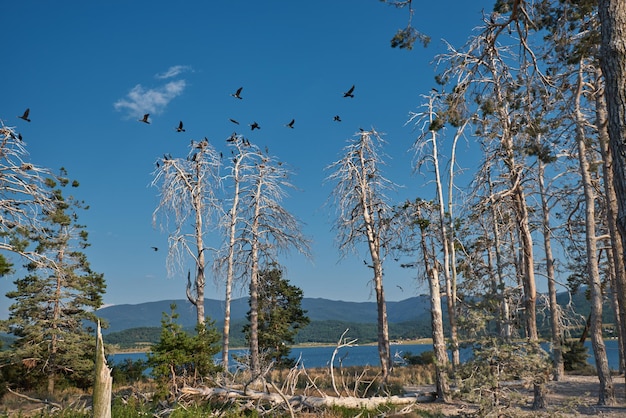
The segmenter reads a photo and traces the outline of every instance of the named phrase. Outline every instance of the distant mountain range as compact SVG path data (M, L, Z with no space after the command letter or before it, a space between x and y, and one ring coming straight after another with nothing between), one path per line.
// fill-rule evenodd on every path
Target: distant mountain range
M176 311L179 316L177 322L184 327L193 327L196 322L196 310L186 299L179 300L166 300L136 304L126 304L109 306L98 310L97 315L107 321L109 326L103 333L116 332L131 328L150 327L160 327L163 313L171 313L170 304L176 304ZM311 321L327 321L331 320L355 323L376 323L377 319L376 302L353 302L337 301L320 298L303 298L302 306ZM387 302L388 323L400 323L430 318L430 301L428 296L422 295L395 302ZM205 299L205 315L219 323L223 322L224 312L224 301L211 299ZM233 300L231 304L231 320L236 321L245 318L249 309L248 298L239 298Z
M136 304L127 304L110 306L98 310L97 315L108 322L108 328L103 330L104 335L135 328L160 328L163 313L171 313L170 304L177 304L176 312L179 316L177 322L185 328L193 328L197 322L195 308L185 299L166 300ZM376 302L351 302L331 300L322 298L303 298L302 305L312 323L309 328L315 323L331 323L352 324L351 327L360 326L364 324L375 324L377 320ZM426 294L395 302L387 302L387 313L390 326L396 324L430 324L430 298ZM571 304L571 308L580 315L579 318L586 318L591 309L583 288L571 296L566 292L558 293L557 300L562 307ZM219 325L223 323L224 309L224 301L205 298L205 315ZM231 306L231 321L240 323L244 322L249 308L247 298L233 299ZM615 323L614 314L608 300L604 300L603 323ZM547 329L549 323L545 318L543 309L539 309L538 320L541 328ZM443 309L444 319L448 316L444 305ZM541 305L542 299L538 297L538 304Z

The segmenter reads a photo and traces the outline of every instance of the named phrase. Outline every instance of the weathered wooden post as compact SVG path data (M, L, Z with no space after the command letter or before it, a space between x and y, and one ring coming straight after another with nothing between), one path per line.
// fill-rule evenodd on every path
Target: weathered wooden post
M97 329L96 356L95 365L95 378L93 392L93 418L111 418L111 402L112 382L111 369L108 367L104 353L104 348L101 330L100 323L98 320Z

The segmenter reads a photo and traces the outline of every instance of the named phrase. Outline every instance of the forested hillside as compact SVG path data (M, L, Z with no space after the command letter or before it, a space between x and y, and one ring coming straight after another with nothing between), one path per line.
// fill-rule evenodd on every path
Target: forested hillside
M105 320L108 324L105 334L131 328L154 327L159 327L163 312L169 312L171 303L177 304L178 322L185 327L193 327L196 323L195 311L187 300L165 300L132 305L117 305L104 308L97 311L98 316ZM301 303L311 321L324 321L328 320L343 321L350 323L376 323L376 302L354 302L336 301L319 298L304 298ZM389 322L394 323L404 322L423 318L429 311L429 299L425 296L417 296L397 302L388 302L387 307ZM223 301L211 299L205 299L205 312L208 317L220 323L224 315ZM232 301L231 310L231 317L233 321L245 318L249 308L247 298L240 298Z
M377 335L375 303L371 302L360 303L304 298L303 303L311 320L309 325L299 330L295 340L297 344L317 343L334 344L345 330L349 329L349 337L358 339L360 343L376 342ZM167 310L171 302L161 301L134 305L122 305L105 308L98 311L102 318L110 322L110 327L105 336L105 342L121 348L135 347L144 343L154 343L159 340L161 314L160 309ZM418 296L401 301L389 303L390 339L395 340L405 340L431 337L431 329L428 299L424 296ZM559 305L570 308L582 323L589 313L590 307L584 288L571 296L566 291L558 295ZM246 346L243 331L248 300L242 298L234 301L233 317L231 341L234 347ZM179 320L184 328L191 331L196 323L192 309L179 309L181 313ZM614 324L614 313L605 302L603 323ZM548 318L540 313L539 320L541 333L547 337L549 331ZM220 315L216 308L221 301L207 300L207 311ZM183 300L175 301L179 307L188 303ZM217 319L216 326L221 329L222 321ZM127 324L145 324L146 325L126 327Z

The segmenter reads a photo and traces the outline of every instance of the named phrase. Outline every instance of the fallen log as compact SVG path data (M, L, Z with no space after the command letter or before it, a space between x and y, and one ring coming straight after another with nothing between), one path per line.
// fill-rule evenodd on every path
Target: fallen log
M414 393L408 396L384 396L364 398L354 397L333 397L329 396L323 397L300 395L289 396L276 393L271 393L247 390L248 391L215 387L185 387L180 390L184 394L203 396L209 398L218 398L224 400L242 400L263 401L275 404L285 403L286 399L291 407L302 407L317 408L337 406L352 408L359 408L372 409L382 405L408 405L423 402L433 402L436 398L436 393L429 392L419 393Z

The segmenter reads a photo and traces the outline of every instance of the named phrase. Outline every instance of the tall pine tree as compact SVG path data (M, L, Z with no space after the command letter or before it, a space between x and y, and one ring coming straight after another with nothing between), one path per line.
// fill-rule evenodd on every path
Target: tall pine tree
M71 196L66 198L63 193L65 186L78 187L78 182L68 180L66 170L61 169L60 176L46 179L46 185L50 190L53 197L53 204L41 213L41 222L44 227L35 231L22 225L19 232L40 257L37 261L29 261L25 266L25 276L14 280L15 289L5 295L15 301L10 307L9 319L3 321L4 328L17 338L9 350L1 354L3 371L10 382L19 387L45 389L49 396L54 394L56 386L61 383L84 388L91 384L94 364L95 341L86 321L94 321L96 317L94 311L102 305L102 297L106 287L103 275L92 271L84 251L89 245L86 227L78 223L78 211L89 209L84 203Z

